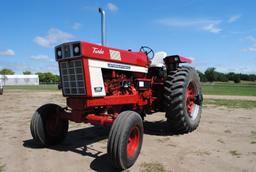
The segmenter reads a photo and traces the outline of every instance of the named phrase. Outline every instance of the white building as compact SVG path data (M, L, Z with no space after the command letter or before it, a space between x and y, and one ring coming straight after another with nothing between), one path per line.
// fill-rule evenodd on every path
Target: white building
M0 75L0 79L3 84L4 82L4 85L39 85L39 79L38 75Z

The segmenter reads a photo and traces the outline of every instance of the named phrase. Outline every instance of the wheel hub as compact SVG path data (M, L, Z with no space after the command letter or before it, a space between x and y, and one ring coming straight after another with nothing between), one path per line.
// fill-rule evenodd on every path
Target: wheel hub
M137 149L139 145L140 141L140 134L139 129L138 127L134 127L131 131L131 132L128 139L127 150L128 157L132 157L134 156Z
M54 136L58 136L61 129L62 128L60 118L59 118L56 116L52 115L46 119L46 130L48 134L49 135Z
M194 110L195 104L195 94L196 96L194 85L190 82L186 90L186 101L187 111L189 115L190 118L194 117L192 115Z

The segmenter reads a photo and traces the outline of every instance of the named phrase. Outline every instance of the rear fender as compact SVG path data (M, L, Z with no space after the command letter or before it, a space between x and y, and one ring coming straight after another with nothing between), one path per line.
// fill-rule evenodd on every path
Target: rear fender
M166 63L167 65L170 64L176 64L183 63L187 63L191 64L192 62L192 60L188 58L177 55L170 55L172 56L168 56L164 58L165 65Z
M167 71L172 71L177 69L180 63L190 63L191 65L192 61L192 60L188 58L177 55L171 55L173 56L168 56L164 58L164 60Z

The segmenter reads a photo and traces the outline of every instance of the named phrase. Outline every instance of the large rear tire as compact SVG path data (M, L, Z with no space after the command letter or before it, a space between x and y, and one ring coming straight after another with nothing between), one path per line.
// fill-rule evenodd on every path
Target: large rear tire
M143 139L143 123L141 118L139 114L133 111L125 111L121 113L120 113L116 119L115 120L112 126L109 134L108 147L107 151L116 168L123 170L128 168L132 166L135 162L139 156L142 145Z
M181 134L190 132L194 130L198 127L200 121L202 109L202 94L199 76L193 68L189 67L179 67L176 71L172 71L168 76L165 82L164 93L164 100L166 111L166 115L168 124L171 131L176 133Z
M33 116L31 120L30 128L31 134L34 140L39 144L45 146L52 146L58 144L63 141L68 131L68 124L69 126L68 120L63 119L62 120L58 114L58 111L61 111L61 107L55 104L46 104L37 109Z

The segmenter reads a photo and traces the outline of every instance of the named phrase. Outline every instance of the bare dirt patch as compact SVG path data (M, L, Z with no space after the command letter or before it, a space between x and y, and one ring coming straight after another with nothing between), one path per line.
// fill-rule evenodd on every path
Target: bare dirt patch
M256 134L256 120L255 109L234 109L210 107L203 108L203 112L200 125L196 131L189 134L181 135L171 135L165 132L164 127L164 122L165 118L163 113L156 113L145 118L145 132L143 146L140 156L135 165L127 171L150 171L150 170L182 172L187 171L191 172L204 171L210 172L221 171L247 171L251 172L256 171L256 154L255 150ZM0 98L0 160L1 170L13 172L18 171L23 171L32 172L37 171L41 172L50 171L68 171L114 171L111 165L109 158L106 153L106 149L108 133L102 127L96 127L86 124L79 124L71 123L69 133L63 144L49 148L42 148L34 143L31 136L29 127L31 117L36 108L46 103L56 103L65 106L65 101L60 92L13 92L5 92Z

